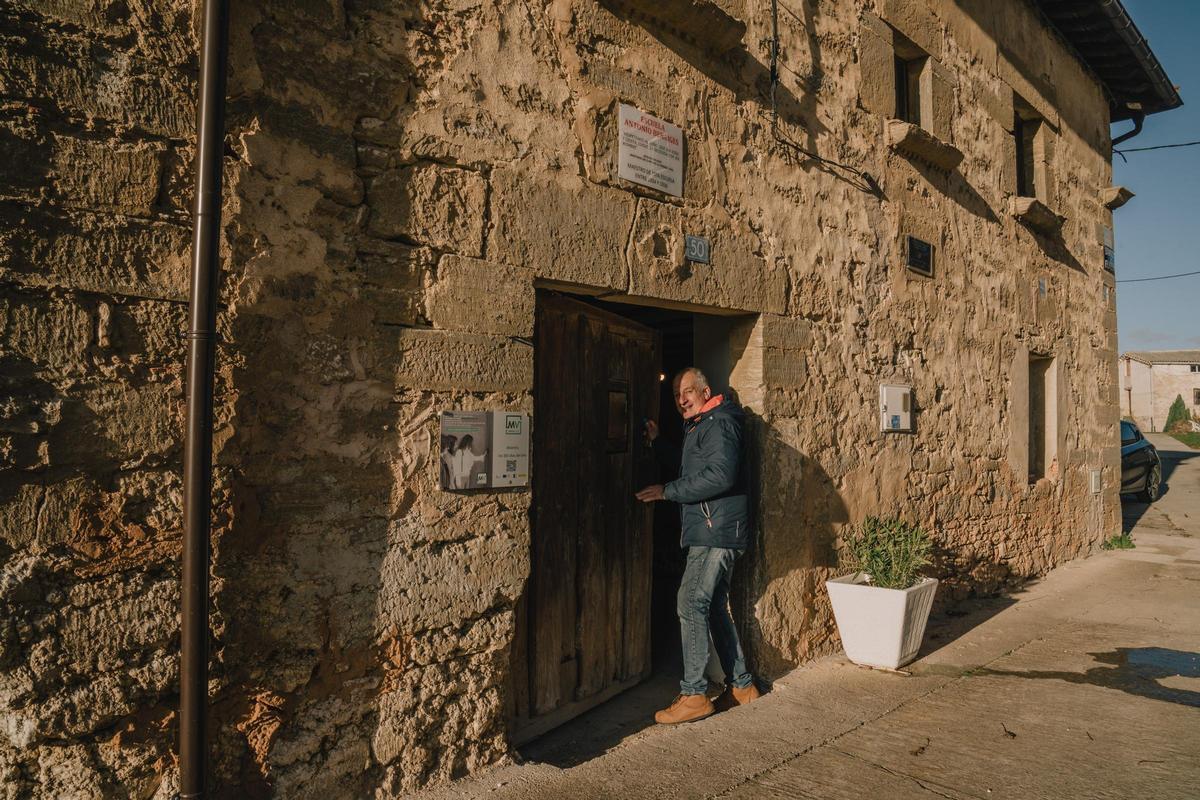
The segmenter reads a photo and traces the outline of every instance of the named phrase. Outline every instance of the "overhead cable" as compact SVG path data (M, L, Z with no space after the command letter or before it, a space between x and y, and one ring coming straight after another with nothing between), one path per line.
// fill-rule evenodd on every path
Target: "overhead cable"
M1170 275L1142 278L1116 280L1115 283L1145 282L1163 280L1198 275L1200 275L1200 270L1196 271Z
M1153 146L1134 148L1113 149L1113 152L1121 154L1128 153L1173 148L1187 147L1200 145L1200 140L1188 142Z

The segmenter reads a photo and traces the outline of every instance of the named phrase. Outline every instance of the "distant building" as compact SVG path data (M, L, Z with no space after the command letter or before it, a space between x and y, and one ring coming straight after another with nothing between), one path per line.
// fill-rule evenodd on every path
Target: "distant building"
M1146 431L1160 431L1164 424L1170 407L1178 395L1182 397L1193 417L1200 415L1200 350L1130 351L1120 357L1121 416L1131 418Z

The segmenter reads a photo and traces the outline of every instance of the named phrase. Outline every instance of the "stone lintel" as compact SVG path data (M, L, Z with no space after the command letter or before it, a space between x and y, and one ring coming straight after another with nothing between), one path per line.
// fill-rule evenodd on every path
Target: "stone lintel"
M890 149L907 157L920 159L937 168L948 172L954 170L963 159L963 153L952 145L942 141L931 133L916 125L897 119L889 119L886 124L886 140Z
M531 391L533 386L533 352L530 346L505 337L439 330L404 329L399 332L399 363L396 370L395 385L400 387L438 391L492 391L517 393Z
M1056 233L1061 229L1064 219L1036 198L1016 196L1011 199L1011 214L1019 221L1031 228L1043 233L1050 234Z
M688 43L717 54L722 54L740 45L746 31L746 23L732 16L711 0L600 0L601 4L617 15L636 23L644 23L663 30Z
M1123 186L1112 186L1101 189L1101 199L1104 206L1110 210L1114 210L1122 206L1135 196L1135 193Z

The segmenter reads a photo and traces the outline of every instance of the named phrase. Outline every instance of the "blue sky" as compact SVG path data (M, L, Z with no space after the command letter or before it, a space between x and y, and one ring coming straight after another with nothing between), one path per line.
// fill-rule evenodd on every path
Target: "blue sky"
M1200 202L1200 146L1127 154L1128 164L1114 154L1114 182L1132 189L1137 196L1113 214L1116 243L1117 280L1148 277L1200 270ZM1118 149L1200 140L1200 3L1195 0L1122 0L1125 7L1183 97L1184 107L1147 117L1142 134L1120 145ZM1120 350L1200 348L1200 275L1170 280L1117 284L1118 337ZM1123 122L1113 125L1113 136L1127 131L1132 123Z

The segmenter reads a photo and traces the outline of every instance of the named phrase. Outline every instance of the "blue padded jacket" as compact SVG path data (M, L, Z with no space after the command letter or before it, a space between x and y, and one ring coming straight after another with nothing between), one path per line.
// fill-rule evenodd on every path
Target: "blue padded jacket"
M666 484L664 490L665 499L681 504L682 546L706 546L745 550L749 541L752 524L749 508L747 479L744 454L744 413L738 404L725 396L718 396L700 414L686 422L679 478Z

